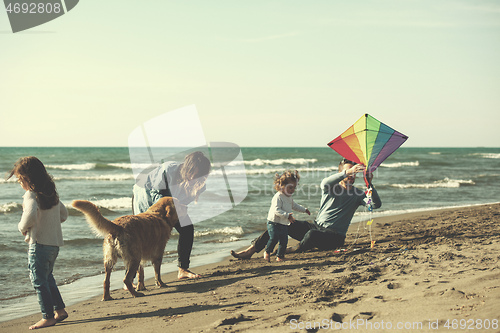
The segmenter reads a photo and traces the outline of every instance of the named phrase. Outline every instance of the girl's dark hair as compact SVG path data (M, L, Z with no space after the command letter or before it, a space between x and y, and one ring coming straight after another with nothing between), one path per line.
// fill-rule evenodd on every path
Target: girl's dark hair
M49 209L59 203L59 199L54 182L51 175L48 174L44 165L39 159L33 156L20 158L15 164L10 174L7 178L8 179L14 175L28 187L28 189L36 193L37 202L41 210L45 210Z

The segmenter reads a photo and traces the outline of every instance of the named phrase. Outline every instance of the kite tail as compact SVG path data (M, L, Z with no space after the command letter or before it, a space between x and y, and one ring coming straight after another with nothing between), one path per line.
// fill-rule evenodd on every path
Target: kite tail
M364 175L364 179L367 189L371 188L370 187L370 185L367 178L367 171L365 168L363 175Z
M375 241L373 240L371 226L373 222L373 218L372 214L373 210L372 201L372 189L368 184L367 186L367 190L365 191L366 199L366 208L368 209L369 215L368 221L366 224L368 227L368 229L370 237L370 241L371 245L370 248L373 248L375 245ZM365 181L368 183L365 177Z

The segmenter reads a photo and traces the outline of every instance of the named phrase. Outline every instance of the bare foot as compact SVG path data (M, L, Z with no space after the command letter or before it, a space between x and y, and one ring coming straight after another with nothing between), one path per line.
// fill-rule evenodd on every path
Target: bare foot
M255 247L252 244L251 246L244 250L239 252L232 251L230 252L233 257L241 259L250 259L252 256L256 251Z
M186 269L179 268L178 273L178 279L198 278L200 278L200 275L197 274L190 271Z
M56 323L57 322L55 318L51 318L49 319L42 319L33 325L28 328L31 330L38 329L40 328L54 326Z
M240 256L243 251L238 252L238 253L233 250L231 250L230 253L233 257L239 259L243 259L242 256Z
M263 256L266 261L269 262L270 262L270 254L266 252L264 252L264 256Z
M61 309L59 310L55 310L55 315L54 320L55 318L56 322L60 322L68 318L68 313L64 310L66 309Z
M283 258L277 257L276 260L277 262L281 262L285 261L285 258Z

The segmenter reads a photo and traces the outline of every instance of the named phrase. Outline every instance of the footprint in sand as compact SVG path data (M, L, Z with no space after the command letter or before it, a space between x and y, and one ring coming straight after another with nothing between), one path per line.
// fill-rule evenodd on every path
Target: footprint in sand
M346 316L341 314L335 313L333 313L331 317L331 320L335 321L333 322L337 322L342 323L343 322L343 318Z
M236 324L240 322L247 321L251 321L256 319L253 318L248 316L242 315L244 314L240 314L238 315L232 316L224 319L220 321L218 321L213 325L216 327L218 327L226 325L232 325Z
M393 290L393 289L397 289L401 288L401 285L398 283L394 282L390 282L387 286L387 288Z
M301 316L299 315L288 315L285 320L285 323L289 323L292 320L296 320L296 321L300 319Z
M370 320L375 317L375 313L373 312L360 312L360 313L354 316L353 319L354 320L360 319L365 320Z
M339 304L346 303L351 304L355 303L361 299L361 297L357 297L353 298L345 300L340 301Z

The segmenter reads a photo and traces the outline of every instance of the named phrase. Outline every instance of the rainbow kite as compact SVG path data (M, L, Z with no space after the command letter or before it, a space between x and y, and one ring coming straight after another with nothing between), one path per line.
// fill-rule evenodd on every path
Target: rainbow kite
M333 149L345 158L354 162L362 164L366 166L366 173L371 173L388 157L405 142L409 138L407 136L382 123L370 115L365 114L342 134L327 144Z

